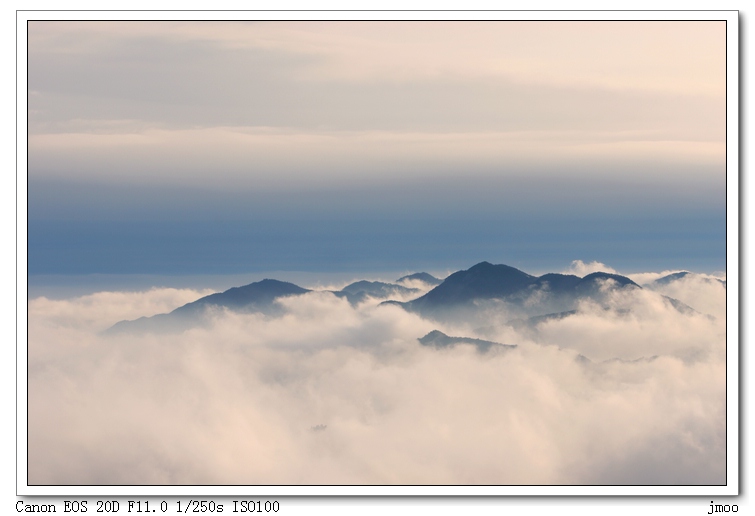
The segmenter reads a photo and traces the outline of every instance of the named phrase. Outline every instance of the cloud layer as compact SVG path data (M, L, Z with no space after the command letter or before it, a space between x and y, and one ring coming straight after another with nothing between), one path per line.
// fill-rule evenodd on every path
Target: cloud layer
M238 185L273 188L302 184L306 189L341 182L401 184L403 179L443 176L463 170L500 174L502 162L515 171L523 167L555 177L578 172L601 177L617 162L648 182L660 167L678 177L703 164L705 177L717 177L725 158L725 23L706 22L588 23L572 22L224 23L32 22L29 27L29 121L30 175L157 184L189 183L234 190Z
M681 313L656 293L646 290L615 295L604 307L584 305L578 314L519 330L495 323L487 330L432 322L373 300L354 307L324 291L280 301L286 310L282 317L217 312L211 326L173 335L104 337L99 333L120 319L163 312L205 293L159 289L136 293L104 293L56 302L40 298L29 301L29 483L136 484L680 484L711 484L724 482L725 426L725 320L698 313ZM423 347L416 340L435 328L449 335L489 338L519 347L513 350L480 354L471 345L442 350ZM689 288L689 299L712 293ZM697 305L721 306L718 297Z

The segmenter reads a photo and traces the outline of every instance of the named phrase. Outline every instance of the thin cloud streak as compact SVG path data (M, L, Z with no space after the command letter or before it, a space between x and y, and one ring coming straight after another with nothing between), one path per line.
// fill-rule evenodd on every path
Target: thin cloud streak
M408 180L446 180L460 177L460 169L481 177L515 177L530 170L542 179L571 175L575 181L608 176L618 166L632 168L642 164L654 164L629 176L634 183L652 183L661 168L666 181L713 177L724 157L724 143L676 142L654 142L618 133L612 143L608 134L593 135L597 140L586 144L587 134L578 143L568 134L527 132L519 133L460 133L456 134L361 132L296 133L268 128L214 128L182 131L153 130L123 134L58 134L34 135L29 138L30 164L37 178L109 181L154 185L175 183L221 189L253 186L257 189L304 188L384 185ZM210 184L207 170L216 171Z

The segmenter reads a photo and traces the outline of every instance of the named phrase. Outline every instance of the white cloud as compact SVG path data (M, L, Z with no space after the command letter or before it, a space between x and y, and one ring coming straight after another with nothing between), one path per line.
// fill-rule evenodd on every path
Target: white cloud
M669 275L674 273L681 272L681 270L666 270L662 272L647 272L626 274L625 276L631 279L639 285L646 285L658 279Z
M419 290L421 293L425 293L436 286L427 283L419 279L403 279L399 284L405 287Z
M212 293L212 290L203 290L164 288L154 288L147 291L135 292L99 292L70 299L58 300L38 297L29 301L28 308L30 318L44 317L49 325L71 326L81 329L96 331L102 330L123 319L133 319L171 311L177 307Z
M615 358L630 360L661 355L671 356L686 360L697 360L703 355L724 353L725 329L723 321L713 320L702 314L686 314L679 311L668 301L654 292L635 289L625 292L618 292L608 298L608 307L588 301L582 303L576 315L543 323L539 327L538 342L556 345L574 350L594 360L605 360Z
M588 262L586 263L581 260L574 260L568 268L563 271L564 274L571 274L582 277L595 272L603 272L615 274L617 271L611 267L597 261Z
M154 290L140 293L103 293L67 301L31 300L29 314L29 471L31 483L281 483L580 484L612 478L618 483L711 483L723 479L725 444L723 440L725 388L723 321L673 311L657 293L638 291L610 300L612 311L585 304L582 314L542 325L534 337L501 327L495 339L520 346L514 350L480 354L471 345L439 350L423 347L415 340L435 328L449 335L473 336L466 327L432 323L394 306L367 303L354 307L329 293L317 292L282 300L287 312L279 317L217 311L211 325L178 334L104 337L97 334L122 312L125 319L183 302L189 291ZM657 360L600 362L607 358L631 359L658 354ZM580 352L594 360L590 365L575 359Z
M653 284L649 287L662 294L679 300L703 313L715 316L723 319L726 315L726 289L717 276L690 273L677 280L661 285ZM725 281L725 276L721 279Z

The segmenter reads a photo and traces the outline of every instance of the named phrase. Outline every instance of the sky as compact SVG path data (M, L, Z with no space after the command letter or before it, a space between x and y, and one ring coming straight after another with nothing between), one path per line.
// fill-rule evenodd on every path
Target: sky
M311 272L461 269L484 260L539 272L561 269L575 259L597 260L631 272L674 268L709 272L725 270L725 22L58 22L28 23L28 266L30 275L138 274L231 274L279 270Z

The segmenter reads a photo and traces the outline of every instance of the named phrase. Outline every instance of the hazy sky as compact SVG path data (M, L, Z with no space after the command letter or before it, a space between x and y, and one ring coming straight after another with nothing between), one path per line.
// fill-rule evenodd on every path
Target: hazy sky
M29 273L224 273L266 270L364 270L464 268L483 260L531 269L559 269L575 259L599 260L627 271L676 268L710 271L725 268L725 22L29 22Z

